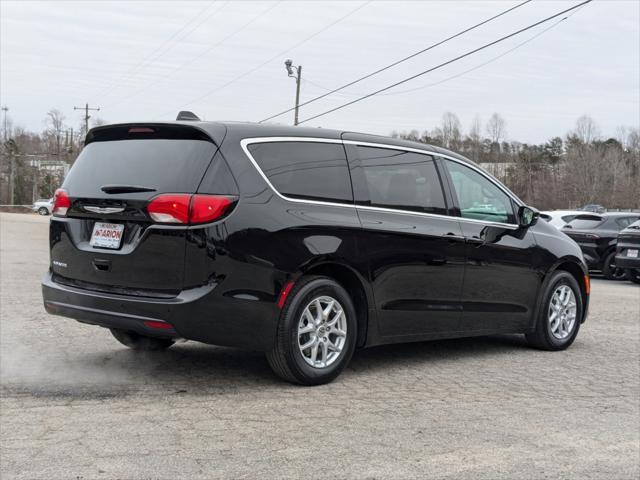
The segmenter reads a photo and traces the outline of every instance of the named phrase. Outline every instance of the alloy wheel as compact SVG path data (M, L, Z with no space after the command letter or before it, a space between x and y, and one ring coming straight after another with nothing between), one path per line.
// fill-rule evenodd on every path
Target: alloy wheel
M324 368L333 364L339 357L346 345L347 333L347 321L344 310L337 300L329 296L320 296L310 301L303 311L298 323L298 344L301 355L307 364L315 368Z
M559 285L554 292L549 303L548 318L551 332L554 337L562 340L568 337L573 331L575 325L577 313L577 306L575 296L573 290L567 285Z

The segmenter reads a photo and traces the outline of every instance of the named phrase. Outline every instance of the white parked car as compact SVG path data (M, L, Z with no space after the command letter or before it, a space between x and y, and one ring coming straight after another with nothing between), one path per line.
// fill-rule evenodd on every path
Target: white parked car
M33 203L32 209L41 215L50 215L52 210L53 203L53 199L40 199Z
M540 212L540 217L547 222L559 229L562 229L565 225L573 220L577 216L585 213L584 211L578 210L555 210L553 211L546 211Z

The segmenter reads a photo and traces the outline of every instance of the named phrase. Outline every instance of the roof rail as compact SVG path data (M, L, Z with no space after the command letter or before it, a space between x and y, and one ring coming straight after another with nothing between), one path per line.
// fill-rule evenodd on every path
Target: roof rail
M201 119L191 111L180 111L177 116L176 121L200 121Z

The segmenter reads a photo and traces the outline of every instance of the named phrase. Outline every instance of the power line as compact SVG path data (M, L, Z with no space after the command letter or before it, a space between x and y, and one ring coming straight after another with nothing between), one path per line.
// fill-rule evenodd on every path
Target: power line
M381 68L355 80L334 89L326 93L311 99L299 105L301 107L307 105L353 85L389 69L437 47L464 34L488 23L510 12L519 8L533 0L526 0L489 18L427 47ZM287 113L294 109L290 108L259 121L259 124Z
M300 121L299 124L301 124L336 111L388 90L450 64L501 42L531 29L546 22L578 8L591 2L593 0L587 0L581 3L553 15L545 18L535 23L479 47L417 74L411 76L388 86L375 91L321 113Z
M390 92L379 95L381 96L392 96L405 94L439 85L460 77L494 62L533 41L554 28L578 12L581 9L578 9L566 17L564 17L553 24L522 42L494 57L473 67L443 79L437 82L432 83L405 90ZM304 80L303 83L308 83L324 90L330 90L332 89L308 80ZM367 95L362 93L339 93L342 95L354 97L365 95Z
M561 23L568 19L571 15L562 18L553 24L533 36L498 55L469 69L463 71L436 82L410 89L394 92L390 92L380 96L391 96L404 94L443 84L449 81L481 68L500 59L516 50L533 41L557 26ZM577 12L577 10L572 13L572 14Z
M320 29L287 49L282 51L255 67L245 72L222 85L214 88L208 91L204 94L188 102L173 110L163 113L157 117L161 117L182 109L196 102L200 101L221 90L256 71L271 62L277 59L281 59L285 54L297 48L313 38L319 35L358 11L373 1L371 0L367 0L357 7L341 17Z
M182 27L175 32L166 40L145 57L99 93L98 96L102 98L108 95L119 86L118 85L135 74L144 66L156 60L172 47L167 48L177 36L184 32L189 26L199 19L201 19L203 14L213 6L217 0L213 0L209 3L194 16L189 19ZM177 40L179 41L185 38L194 30L190 30L188 34ZM204 22L200 22L196 28L197 28ZM206 17L208 20L209 16Z
M239 33L248 27L260 18L275 8L283 0L279 0L272 5L255 16L250 20L237 29L209 47L196 56L165 74L130 95L121 98L114 103L108 106L112 107L138 95L154 85L155 85L173 75L180 70L192 64L214 49Z

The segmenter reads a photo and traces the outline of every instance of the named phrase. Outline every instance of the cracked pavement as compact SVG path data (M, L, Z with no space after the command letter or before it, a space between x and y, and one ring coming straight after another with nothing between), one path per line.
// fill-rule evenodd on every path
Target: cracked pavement
M0 473L1 479L286 478L401 478L486 479L517 478L636 479L640 477L640 287L627 283L593 279L590 316L570 350L552 353L527 349L522 336L500 336L377 347L356 352L350 367L332 384L313 388L296 387L277 380L260 353L186 342L158 354L136 354L117 343L107 330L48 315L43 310L39 282L48 265L48 219L34 215L4 214L0 214Z

